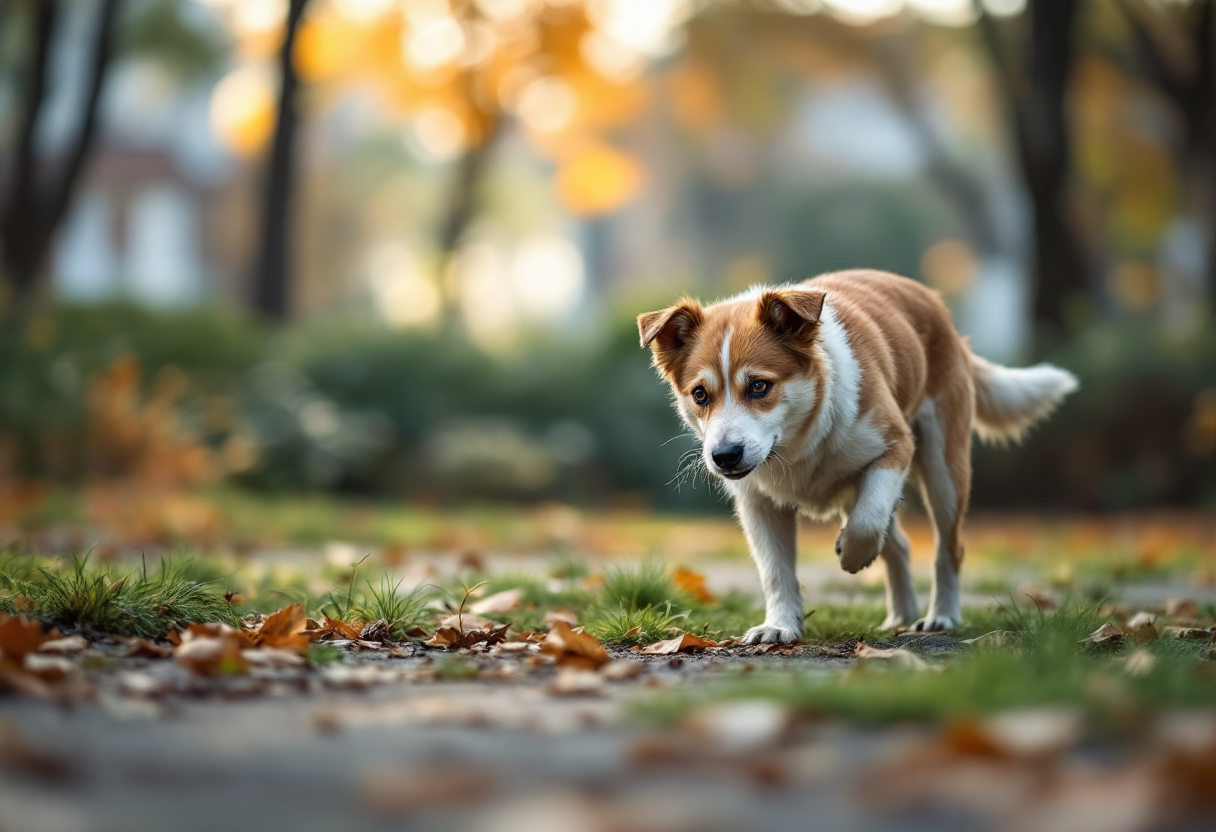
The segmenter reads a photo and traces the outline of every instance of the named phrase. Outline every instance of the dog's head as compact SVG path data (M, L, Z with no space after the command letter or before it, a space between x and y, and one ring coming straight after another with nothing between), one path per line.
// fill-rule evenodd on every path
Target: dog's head
M780 442L803 430L813 415L821 393L815 344L825 297L824 292L795 287L779 287L707 307L694 300L684 300L674 306L637 317L642 346L651 348L657 370L672 385L679 414L702 441L704 462L710 471L732 480L742 479L769 460Z

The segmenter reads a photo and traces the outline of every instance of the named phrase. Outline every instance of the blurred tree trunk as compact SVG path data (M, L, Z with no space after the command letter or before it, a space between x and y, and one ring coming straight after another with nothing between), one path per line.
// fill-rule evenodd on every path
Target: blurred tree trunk
M1027 11L1029 32L1012 32L1018 45L1011 57L1002 30L976 0L980 31L995 69L995 74L1011 123L1019 166L1031 202L1034 255L1033 313L1042 335L1049 341L1067 329L1072 304L1096 297L1090 286L1086 254L1070 203L1069 176L1071 168L1070 135L1065 104L1073 65L1074 50L1073 37L1080 0L1030 0Z
M264 316L278 320L287 319L290 309L293 274L291 268L291 239L295 174L296 137L299 118L297 97L299 81L294 62L294 51L297 33L309 0L290 0L279 57L281 80L276 122L268 170L263 192L261 226L253 283L252 301L255 309Z
M1205 269L1209 303L1216 305L1216 13L1210 0L1185 8L1175 9L1176 19L1170 19L1159 7L1148 7L1142 2L1123 1L1120 6L1131 28L1139 59L1151 81L1174 106L1184 127L1181 176L1190 214L1202 224L1207 243ZM1175 27L1174 36L1167 45L1154 29L1153 23ZM1190 53L1180 56L1172 47L1186 42Z
M504 131L501 115L492 115L483 120L484 134L479 141L471 143L459 160L445 209L437 231L436 241L438 252L437 274L443 305L443 326L450 330L458 329L460 322L459 288L451 272L462 237L479 210L480 192L497 143Z
M35 149L35 136L42 106L46 96L46 78L50 55L61 11L57 0L44 0L36 4L32 53L22 86L21 112L12 162L12 181L0 215L0 243L3 247L3 276L13 309L19 312L30 302L37 286L37 280L55 233L65 217L95 143L99 102L114 50L114 38L120 0L101 0L89 64L89 73L79 129L68 147L57 180L47 176L45 187L40 187L36 177L38 164Z

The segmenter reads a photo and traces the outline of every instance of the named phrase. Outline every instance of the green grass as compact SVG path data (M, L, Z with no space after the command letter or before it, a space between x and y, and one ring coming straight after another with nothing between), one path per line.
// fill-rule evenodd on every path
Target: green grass
M187 576L188 567L163 559L158 570L148 571L146 564L135 570L120 574L105 566L89 564L89 557L72 557L66 563L30 568L19 561L5 560L0 580L6 594L0 603L8 612L20 610L62 627L87 629L121 636L156 637L165 635L176 623L222 621L236 624L237 618L233 609L214 585L195 581Z
M650 606L639 609L623 607L601 611L587 626L587 632L606 644L624 646L645 645L673 637L671 628L681 624L673 614L670 604L662 606ZM635 627L640 631L635 633Z
M367 584L365 595L353 604L353 617L369 621L388 620L393 636L398 639L404 639L407 632L425 623L424 611L430 595L427 586L417 587L404 595L400 591L401 580L394 581L387 573L382 576L378 585Z
M601 594L605 605L637 610L667 604L686 605L688 600L677 588L672 579L670 569L661 563L649 561L636 566L623 566L612 568L605 572Z
M697 696L682 694L656 703L650 712L661 718L676 718L693 705L743 699L774 700L806 715L835 717L872 724L912 721L940 722L1011 709L1064 706L1078 708L1092 720L1116 729L1134 723L1137 715L1174 707L1209 706L1216 697L1216 662L1204 659L1207 643L1161 639L1143 646L1155 659L1149 671L1131 674L1123 664L1134 645L1126 643L1113 651L1101 651L1082 641L1103 622L1092 605L1071 605L1054 612L1010 611L1004 615L1010 638L1001 645L978 643L964 656L933 660L936 670L909 670L880 662L862 663L840 675L807 672L796 678L761 671Z

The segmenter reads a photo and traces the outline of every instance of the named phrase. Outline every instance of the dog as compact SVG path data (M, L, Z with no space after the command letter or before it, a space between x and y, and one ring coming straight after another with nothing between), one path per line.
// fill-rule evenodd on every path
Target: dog
M996 365L972 353L938 294L914 280L881 271L857 270L824 274L799 284L758 287L707 307L692 299L638 317L641 345L652 350L654 367L671 388L679 415L701 441L703 462L732 498L761 580L765 602L765 621L744 634L744 643L795 643L803 636L804 608L795 569L797 515L843 521L835 549L843 570L855 574L881 557L886 565L886 629L947 632L960 626L959 570L964 556L961 529L970 494L972 430L982 439L1004 444L1018 441L1078 386L1073 374L1048 364L1016 369ZM909 546L896 517L909 479L919 490L937 534L935 565L928 615L920 618L909 565Z

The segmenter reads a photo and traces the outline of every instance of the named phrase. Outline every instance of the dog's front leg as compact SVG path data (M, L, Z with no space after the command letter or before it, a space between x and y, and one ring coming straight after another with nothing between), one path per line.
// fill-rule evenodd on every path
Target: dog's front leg
M749 630L743 638L745 644L768 643L794 644L803 634L803 604L795 569L796 555L796 509L778 506L762 495L745 493L736 496L736 509L760 575L765 601L766 614L764 623Z
M900 502L907 476L907 467L887 467L888 460L884 457L866 469L861 478L856 500L838 540L836 549L843 569L853 575L869 565L877 558L883 547L885 536L893 515Z

